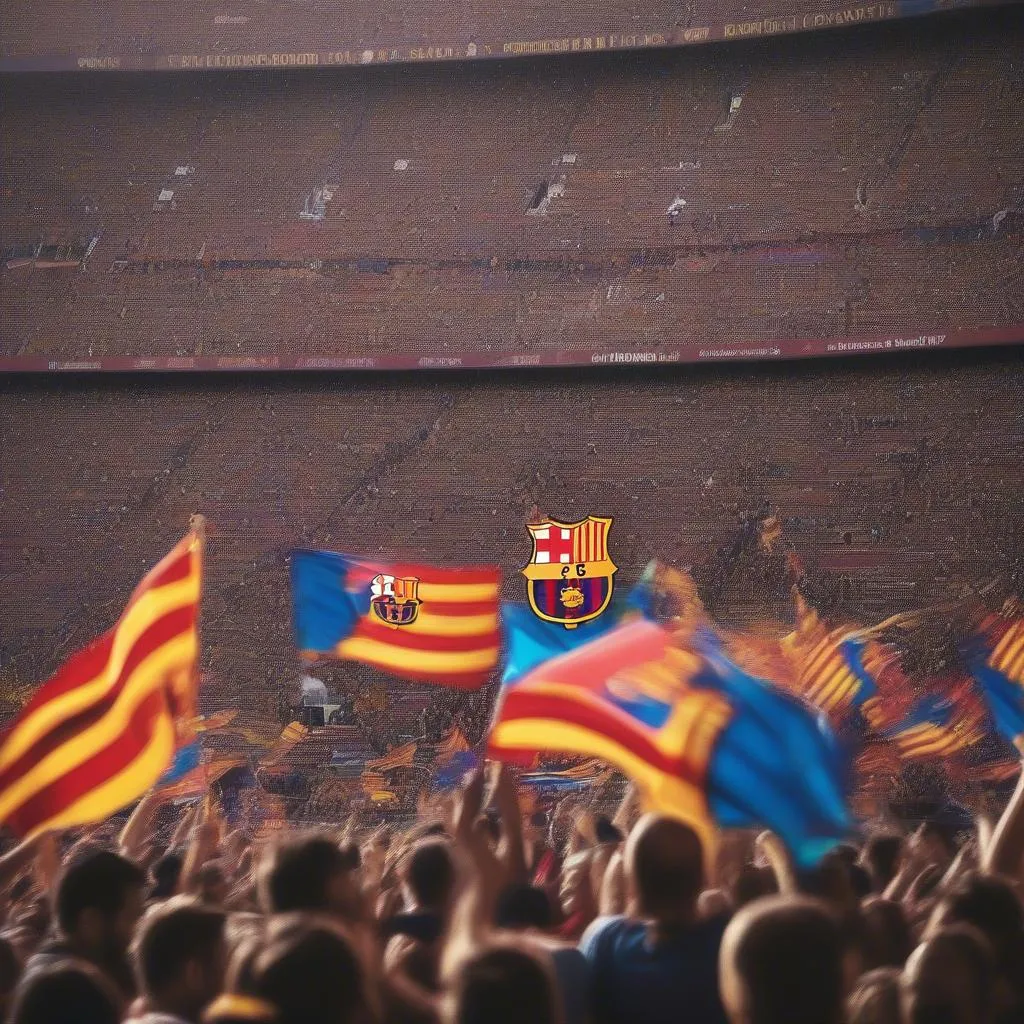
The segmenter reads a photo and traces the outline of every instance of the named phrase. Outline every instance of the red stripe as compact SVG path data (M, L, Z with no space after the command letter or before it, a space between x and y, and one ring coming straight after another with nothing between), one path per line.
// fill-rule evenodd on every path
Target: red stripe
M112 686L95 702L73 716L58 723L35 741L13 762L0 772L0 792L6 789L60 746L94 724L109 713L134 669L151 653L195 625L195 606L187 606L167 613L144 631L127 654L123 670ZM19 717L19 722L25 718L24 714Z
M463 636L433 636L412 633L400 627L395 628L367 619L359 621L351 637L374 639L391 647L412 650L444 652L472 652L498 646L501 640L500 631L496 629L486 633Z
M453 672L449 671L441 672L436 671L402 668L400 674L404 678L462 690L478 690L488 681L493 673L494 669L476 672ZM395 672L393 668L368 657L365 662L375 665L389 672Z
M54 699L81 685L83 681L94 678L109 661L111 645L116 631L116 627L94 640L86 647L75 653L59 667L54 675L40 686L14 722L8 727L7 732L22 721L32 712Z
M450 618L471 615L498 614L498 602L496 598L490 600L474 602L451 602L423 601L423 607L428 609L431 615Z
M187 579L192 570L193 553L186 548L170 562L162 567L154 567L149 576L144 577L134 592L125 610L129 608L146 593L157 588Z
M500 585L500 569L496 567L488 567L445 569L431 566L401 563L370 563L355 562L353 568L357 566L371 573L367 580L379 573L397 576L408 576L417 577L421 583L447 585L459 584L468 585L483 584Z
M672 758L665 755L640 731L640 727L627 722L623 714L609 707L599 709L567 698L512 689L507 692L500 716L499 722L526 721L540 718L559 721L587 729L608 738L633 755L659 770L676 777L685 777L697 782L689 764L682 757Z
M27 714L53 699L74 689L96 676L106 664L109 659L113 638L124 614L115 626L70 657L51 678L40 686L19 717L18 722ZM163 582L173 582L187 577L191 566L191 558L178 559L161 574L161 579L168 573L173 575ZM155 589L155 585L139 592L138 597L151 589Z
M86 794L124 770L139 756L152 739L155 722L165 707L163 691L154 691L146 696L136 707L125 731L106 747L100 750L85 762L38 791L6 817L5 823L21 835L42 824Z

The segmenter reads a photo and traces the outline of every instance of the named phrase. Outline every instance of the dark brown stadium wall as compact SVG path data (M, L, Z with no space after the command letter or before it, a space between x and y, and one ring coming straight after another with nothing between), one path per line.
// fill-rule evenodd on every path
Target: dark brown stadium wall
M1016 0L881 0L875 3L846 0L690 0L686 3L583 0L570 4L495 5L469 0L448 4L432 0L403 0L386 6L353 0L314 4L306 0L187 5L160 3L130 5L109 0L8 0L0 10L0 72L79 70L92 73L125 70L240 70L391 65L409 63L459 62L531 56L680 47L844 28L943 13L962 8L1004 6Z
M445 66L164 74L5 76L0 142L4 175L0 209L0 365L5 371L391 369L659 364L859 355L1018 343L1024 340L1024 135L1020 130L1024 14L1007 8L688 50L593 54Z

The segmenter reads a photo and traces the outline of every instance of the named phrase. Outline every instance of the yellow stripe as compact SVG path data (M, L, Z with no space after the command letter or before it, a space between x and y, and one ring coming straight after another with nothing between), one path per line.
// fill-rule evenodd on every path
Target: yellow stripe
M830 636L826 636L823 640L819 641L804 660L803 676L809 682L817 677L822 666L835 651Z
M826 704L836 698L837 694L852 677L841 658L837 657L828 662L818 679L815 686L808 691L808 695L812 702Z
M721 729L731 717L732 711L726 699L710 691L683 691L675 700L674 707L666 724L659 730L650 730L649 740L666 757L683 758L703 772L710 757L712 747ZM589 691L565 684L537 682L529 685L529 695L551 696L594 708L634 724L630 716ZM500 708L495 717L500 723L501 713ZM583 751L598 756L596 752Z
M177 669L193 664L198 652L198 640L195 631L189 631L174 638L151 653L130 675L123 690L109 712L90 727L55 749L23 776L0 793L0 822L41 788L71 771L112 742L127 729L130 717L140 702L154 690L164 685L170 673Z
M1012 632L1003 637L1003 642L994 654L997 667L1004 668L1011 665L1016 658L1024 651L1024 636L1016 636Z
M905 745L901 743L905 756L911 756L922 757L955 752L959 747L954 743L950 742L952 738L946 735L940 735L929 739L919 738L917 742Z
M1015 647L1012 653L1012 660L1006 659L1007 668L1005 673L1007 677L1016 682L1020 682L1021 678L1024 673L1024 636L1022 636Z
M497 601L499 593L499 583L461 584L441 584L421 582L419 586L419 596L425 602L451 603L470 602Z
M169 714L161 714L156 721L152 738L137 758L121 772L86 794L77 801L32 831L29 835L36 835L43 831L102 821L142 795L155 784L172 762L175 743L175 726Z
M492 743L499 748L514 750L543 750L578 754L599 759L615 765L638 782L647 786L657 786L664 774L607 736L566 721L541 718L531 718L498 723L492 734Z
M499 625L498 614L489 614L462 616L452 616L434 615L422 607L415 621L407 626L395 627L403 633L431 636L461 636L484 635L495 632Z
M1003 655L1010 646L1013 645L1018 635L1015 625L1007 629L993 650L991 660L994 665L998 666L1002 661Z
M198 602L200 594L200 578L197 559L193 559L193 573L184 580L147 591L127 611L118 624L107 664L94 679L45 704L16 726L0 749L0 769L7 767L39 739L57 725L92 705L104 696L120 675L129 652L147 628L164 615L176 609Z
M374 639L355 637L343 641L335 648L339 656L372 663L384 668L397 671L413 669L432 672L448 672L457 673L487 671L497 665L499 648L495 646L464 652L443 652L395 647Z
M706 842L714 830L710 822L705 798L702 792L687 782L667 775L606 736L562 720L532 718L507 722L499 722L492 733L492 742L498 749L519 750L549 750L595 757L616 766L643 788L659 811L678 816L690 822Z
M828 697L823 700L822 705L825 710L830 711L850 702L856 690L857 682L854 677L847 672L842 672L837 675L837 685L830 690Z
M665 755L671 757L681 756L696 767L703 776L706 770L712 747L721 729L731 716L731 708L726 700L719 695L706 691L693 691L677 701L668 722L652 737L656 747Z

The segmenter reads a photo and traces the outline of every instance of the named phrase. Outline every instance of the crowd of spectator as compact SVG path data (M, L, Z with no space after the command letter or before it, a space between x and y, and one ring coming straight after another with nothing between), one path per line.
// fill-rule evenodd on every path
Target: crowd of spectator
M1008 1024L1024 1020L1024 918L1019 889L1024 833L1024 785L1019 785L997 821L979 814L975 831L959 838L929 822L912 832L871 822L857 841L835 848L811 871L797 871L776 835L725 834L708 850L683 821L642 813L631 789L611 818L575 799L549 813L523 813L511 770L495 765L469 775L459 790L425 804L418 820L404 831L364 828L356 816L318 833L281 833L265 841L227 826L210 796L187 809L167 843L153 825L161 797L145 796L117 835L111 825L29 838L0 858L4 928L0 937L0 1007L10 1024L242 1024L379 1024L433 1021L464 1024Z

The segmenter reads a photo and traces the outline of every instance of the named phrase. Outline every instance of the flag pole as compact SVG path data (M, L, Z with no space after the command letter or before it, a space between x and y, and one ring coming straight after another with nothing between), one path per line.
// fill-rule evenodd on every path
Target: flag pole
M189 529L193 537L192 550L198 549L200 561L200 587L202 588L205 574L205 545L207 533L207 521L205 515L197 513L190 516ZM200 754L206 791L204 815L209 819L211 810L211 799L208 764L205 755L205 746L200 739ZM196 656L196 677L193 681L193 690L198 697L199 684L201 679L200 664L200 657ZM197 617L197 632L201 640L202 589L201 589ZM198 700L194 709L194 718L198 718Z

